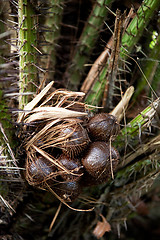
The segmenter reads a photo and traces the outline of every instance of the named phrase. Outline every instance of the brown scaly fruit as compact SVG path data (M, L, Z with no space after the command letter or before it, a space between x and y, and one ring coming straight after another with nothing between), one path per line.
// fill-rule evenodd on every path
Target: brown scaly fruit
M71 202L75 200L79 195L81 191L81 187L79 183L74 181L70 182L58 183L54 185L53 184L52 190L62 199L66 202Z
M111 139L110 138L114 139L114 137L118 134L119 130L119 124L117 121L116 117L110 114L104 113L99 113L101 114L97 114L90 118L88 122L87 127L89 133L89 137L94 141L103 141L107 142Z
M89 143L89 138L86 129L84 129L80 123L75 123L77 124L69 125L71 126L62 127L61 132L59 137L66 137L66 138L61 147L62 148L62 152L66 155L72 158L73 158L78 155L86 148Z
M38 157L33 161L30 160L26 165L26 178L30 185L39 186L43 185L41 184L45 182L46 182L50 179L53 178L53 175L56 169L56 168L53 163L48 160L45 158L41 156Z
M95 185L100 183L105 182L109 179L114 171L115 171L119 161L119 154L117 150L113 147L109 146L111 145L104 142L94 142L92 143L91 143L88 150L85 155L82 159L82 163L87 173L85 177L87 177L88 174L91 176L92 183L95 182ZM89 175L88 178L89 180Z
M72 159L68 157L63 154L59 157L58 161L59 159L59 161L63 166L64 167L71 172L69 173L68 173L64 171L61 174L61 178L66 181L69 182L75 181L79 181L83 174L83 168L82 164L81 164L79 159Z

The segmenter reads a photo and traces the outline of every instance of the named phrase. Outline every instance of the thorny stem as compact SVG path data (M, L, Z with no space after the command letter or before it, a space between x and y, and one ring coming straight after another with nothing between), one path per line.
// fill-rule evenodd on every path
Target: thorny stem
M71 64L71 67L68 69L70 82L69 88L75 90L77 90L77 88L80 83L81 78L84 71L85 66L84 65L88 62L90 55L92 52L98 37L100 29L101 29L105 19L107 15L108 10L107 10L106 6L110 5L113 0L97 0L94 5L91 13L88 19L81 35L78 43L75 49Z
M48 55L47 66L48 64L49 72L49 80L53 80L54 78L55 69L56 61L56 54L57 46L58 39L60 35L60 29L62 18L64 0L49 0L49 11L48 16L47 16L45 25L46 25L48 30L50 30L45 33L45 39L47 43L47 45L43 47L44 52Z
M108 107L108 109L112 109L113 102L113 98L115 86L115 81L116 81L119 59L119 54L121 42L122 32L123 27L125 18L126 18L126 13L121 14L121 11L117 9L116 14L115 27L113 37L113 43L112 50L110 58L110 62L108 68L108 73L106 76L106 85L104 91L102 106L104 107L104 110L106 110L106 104Z
M124 54L129 54L131 53L134 46L135 46L142 35L144 30L148 24L154 13L160 6L160 1L158 0L144 0L138 10L133 19L129 25L122 39L122 45L121 49L120 56L124 59L128 56Z
M159 105L160 101L159 97L157 100L156 100L146 108L132 120L122 129L120 133L116 139L114 143L114 146L118 147L119 150L125 147L125 144L128 144L134 137L139 135L140 137L142 128L148 124L148 126L150 126L152 118L153 118ZM138 143L136 142L136 140L134 144ZM126 143L126 139L127 137L127 141Z
M133 19L127 28L125 33L122 38L122 46L120 49L120 56L122 59L126 59L131 52L138 41L142 35L145 28L149 22L153 15L156 9L158 9L160 5L160 1L156 0L144 0L142 4L139 8ZM107 63L103 70L99 73L99 77L93 86L90 94L87 96L86 101L88 104L95 105L100 104L103 94L106 81L106 76L108 69L108 65Z
M159 64L160 54L160 34L157 39L156 45L155 45L153 49L152 49L150 54L146 60L147 61L144 68L144 74L149 82L152 86L155 91L157 86L159 79L158 81L154 80L158 78L157 74L158 75L159 75L158 72L160 68L160 62ZM147 90L148 88L146 80L143 76L137 84L136 91L134 98L135 100L138 95L139 97L139 95L144 88ZM151 90L148 90L148 94L150 91Z
M9 30L7 33L7 29L4 23L0 21L1 36L0 41L0 72L1 76L0 87L0 157L4 156L8 156L7 157L9 160L11 156L5 146L5 140L1 130L4 129L4 131L11 145L13 146L15 145L13 139L13 131L10 130L14 128L13 127L11 123L11 115L8 110L8 105L3 93L4 87L8 86L3 77L2 78L3 71L7 76L7 70L10 66L9 63L5 63L5 60L4 60L10 53L10 47L6 45L5 46L4 39L10 35L10 34ZM8 7L8 4L6 3L2 3L1 7L4 11L4 13ZM9 16L0 11L0 18L6 20L5 18Z
M36 25L34 12L33 7L28 0L19 0L18 5L18 33L19 33L18 37L19 53L19 90L22 95L19 98L19 109L23 109L26 104L28 103L29 99L29 95L33 93L36 89L35 85L37 81L36 78L37 70L35 66L36 60L35 56L36 50ZM28 95L23 95L23 93L28 93Z
M120 168L125 166L129 164L133 161L138 158L140 159L140 156L144 156L144 153L147 157L148 153L152 153L154 152L158 153L160 149L160 135L159 135L155 137L146 143L144 144L139 145L141 146L136 147L135 151L131 152L124 156L123 160L119 166ZM151 159L147 161L151 162L153 164L154 164L154 160L156 156L155 154L155 156L151 158L150 157L147 159ZM147 169L147 164L145 164L145 165ZM158 163L157 163L155 164L160 164Z
M15 150L17 143L14 138L14 129L12 124L11 123L11 116L8 111L8 108L4 99L3 100L3 95L1 89L0 92L0 208L4 209L5 206L6 210L7 214L7 211L14 212L14 210L8 201L11 201L10 196L10 192L11 182L14 181L21 183L20 171L17 165L13 150ZM14 199L14 203L16 198L16 196L15 195ZM3 214L1 211L1 216L3 216ZM14 184L13 182L12 186L12 188ZM3 224L3 221L0 223ZM8 183L7 181L9 181L9 185Z
M3 128L5 132L6 133L10 143L13 143L13 138L12 140L13 132L11 131L12 127L12 126L10 122L11 121L11 117L9 113L8 112L7 106L3 98L3 94L1 89L0 92L0 125L2 130ZM8 156L8 158L10 158L10 154L9 156L8 151L5 151L5 141L4 134L3 136L1 129L0 131L0 158L3 154L4 156Z
M12 185L6 181L12 182L13 178L19 178L19 171L15 159L14 154L12 150L15 149L14 133L14 129L12 123L11 115L8 110L8 103L6 98L4 98L4 88L7 89L9 83L5 81L5 76L7 76L7 71L10 67L10 64L5 62L4 58L5 60L9 56L10 52L10 47L4 44L4 39L9 36L11 32L7 31L7 29L4 22L0 21L0 29L1 33L0 40L0 72L1 76L0 87L0 205L1 217L0 224L4 224L3 220L4 218L2 209L5 209L5 213L8 214L8 212L14 212L14 210L8 201L10 197L10 185ZM6 13L6 9L8 9L8 4L10 3L4 2L6 3L1 2L1 9ZM0 10L0 18L6 21L8 18L8 14L5 14ZM4 72L4 77L3 75Z
M125 185L122 182L122 186L118 187L118 181L120 184L120 179L117 178L117 180L115 183L116 186L116 183L118 188L115 188L115 190L111 192L110 197L111 197L110 206L114 206L112 208L112 213L111 217L113 222L117 220L118 220L118 221L120 225L121 221L121 217L123 220L125 215L126 219L129 217L129 214L133 213L134 205L132 205L132 202L136 197L138 201L140 197L145 194L152 185L154 181L157 177L159 174L160 167L151 167L150 171L148 173L144 174L144 168L140 170L143 171L142 177L141 174L137 179L130 183ZM125 179L130 179L130 176L128 172L128 178ZM118 210L118 219L116 215L115 215Z

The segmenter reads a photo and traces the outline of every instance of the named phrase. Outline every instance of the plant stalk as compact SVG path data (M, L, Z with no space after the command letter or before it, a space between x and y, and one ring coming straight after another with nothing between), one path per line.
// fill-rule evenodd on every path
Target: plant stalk
M18 3L18 36L19 58L19 93L20 91L21 95L19 98L19 108L22 110L29 100L30 102L31 96L36 90L37 77L36 58L36 22L35 13L33 7L29 1L25 0L19 0Z
M95 45L98 38L99 33L107 16L107 14L108 10L107 10L106 6L109 6L113 0L96 0L91 13L87 21L86 22L85 26L79 40L74 52L72 60L71 65L68 70L70 83L69 84L69 89L76 90L77 90L78 87L83 74L85 69L85 64L89 62L89 58L93 50Z
M120 58L124 60L129 57L129 55L132 51L134 47L135 46L142 35L144 30L153 16L156 9L158 9L160 5L160 1L156 0L144 0L138 10L131 22L127 28L126 31L122 37L122 45L120 49ZM103 94L106 81L106 75L108 71L107 68L108 68L108 64L106 62L106 65L102 71L100 72L99 77L93 86L90 93L85 100L87 104L93 105L95 106L99 105L102 99Z
M48 76L50 81L54 79L55 68L56 62L56 52L57 48L58 40L60 36L60 31L62 19L63 10L64 0L49 0L49 12L47 16L45 24L47 28L48 31L44 32L45 36L44 36L47 43L47 45L43 47L43 50L46 55L47 53L48 58L47 59L47 64L45 61L45 68L47 68L49 72L49 76Z

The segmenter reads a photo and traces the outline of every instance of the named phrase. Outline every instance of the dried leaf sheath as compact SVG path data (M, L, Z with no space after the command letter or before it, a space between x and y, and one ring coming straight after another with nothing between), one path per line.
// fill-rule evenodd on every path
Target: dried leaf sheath
M105 49L97 59L94 63L89 72L81 87L81 91L82 91L87 94L85 95L88 96L94 83L95 83L99 76L99 74L103 68L107 61L107 60L109 57L112 45L113 39L113 37L112 36L107 44Z
M66 143L70 137L74 132L76 128L82 122L78 117L83 118L87 116L87 114L85 111L85 104L80 101L80 97L84 94L62 90L58 90L48 95L44 95L43 92L46 94L50 88L52 84L48 84L44 90L35 97L25 108L31 110L20 115L18 122L23 122L23 127L21 132L21 136L24 140L24 147L26 151L27 156L26 169L26 177L28 181L31 185L38 185L40 188L47 189L48 180L52 179L52 185L56 184L57 181L53 179L63 173L74 174L65 168L54 156L49 153L49 149L59 149L64 150ZM37 167L39 161L36 159L40 156L44 157L49 164L46 168L54 167L59 169L59 171L51 171L46 180L42 177L42 182L38 183L38 180L31 175L29 168L33 169ZM39 107L35 108L33 107L45 96L44 100ZM74 146L77 152L84 145ZM73 130L66 134L64 130L70 128ZM76 110L80 108L82 111L80 112ZM72 147L72 142L70 142L70 146ZM79 139L75 139L75 142ZM74 109L74 111L69 109ZM44 182L47 181L47 184ZM38 166L40 168L42 166Z
M123 30L124 22L126 17L126 13L121 14L120 10L117 10L116 13L115 27L113 37L113 44L110 58L110 62L108 67L108 71L106 75L106 83L104 91L102 106L106 109L106 102L108 106L108 109L110 109L114 106L112 106L114 91L117 74L119 55L121 43L121 41Z

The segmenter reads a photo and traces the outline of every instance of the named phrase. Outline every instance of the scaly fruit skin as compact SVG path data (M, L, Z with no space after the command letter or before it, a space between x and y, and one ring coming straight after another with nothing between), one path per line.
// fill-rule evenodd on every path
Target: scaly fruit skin
M105 113L100 113L102 114L97 114L90 118L88 123L87 126L90 138L95 141L103 141L107 142L108 141L112 138L112 139L118 134L119 130L119 125L116 119L113 115Z
M60 135L60 137L66 137L66 138L64 142L61 147L62 147L62 152L66 155L72 158L73 158L78 155L86 148L89 143L89 138L86 129L83 128L81 124L73 124L73 125L62 128Z
M49 161L43 157L41 156L38 157L38 158L33 161L30 161L26 166L26 178L30 185L39 186L41 186L43 182L46 182L52 178L52 173L54 173L56 169L54 165Z
M109 179L116 168L118 164L119 160L119 154L117 150L108 144L104 142L94 142L92 143L91 143L88 150L86 154L82 159L82 163L85 169L91 176L95 178L95 183L97 180L100 184L100 182L104 182Z
M72 173L66 173L68 172L61 173L61 175L62 179L68 182L77 181L79 181L81 177L81 175L83 171L83 167L80 162L80 160L76 159L72 159L62 154L58 160L59 160L59 161L63 166L64 167Z
M67 202L71 202L75 200L79 195L81 191L81 187L79 183L77 182L71 181L73 182L56 183L58 184L53 185L52 190L61 198L65 201Z

